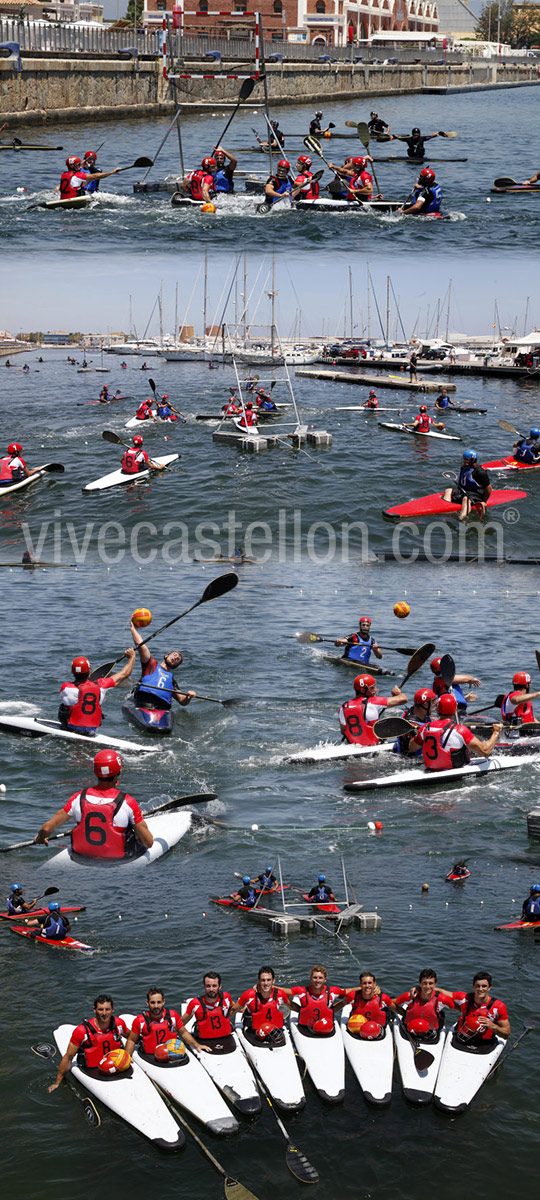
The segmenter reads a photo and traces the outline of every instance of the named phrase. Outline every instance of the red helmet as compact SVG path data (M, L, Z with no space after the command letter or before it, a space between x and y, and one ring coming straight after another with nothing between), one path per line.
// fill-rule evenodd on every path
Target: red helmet
M367 623L367 624L371 625L371 620L372 619L367 616L361 616L359 619L359 625L363 623Z
M280 160L277 164L277 169L281 169L280 168L284 169L288 171L290 168L290 164L288 160L282 159L284 160Z
M319 1035L332 1034L334 1027L332 1017L322 1017L313 1023L312 1028L313 1032Z
M133 438L133 446L140 446L143 444L144 440L142 435L135 435Z
M436 699L435 692L429 688L422 688L417 691L414 696L414 705L427 705Z
M531 683L531 676L529 673L522 671L515 673L512 681L514 685L519 686L529 687Z
M22 445L18 443L12 443L8 445L8 454L13 455L18 454L22 452Z
M76 156L69 156L66 160L66 166L69 168L73 168L77 167L81 165L81 159Z
M202 161L202 167L206 169L212 169L216 167L216 162L215 158L211 157L205 157Z
M119 775L122 769L122 760L120 756L116 751L109 749L103 749L95 756L93 765L95 775L100 779L112 779Z
M84 160L91 160L96 161L97 159L97 153L91 150L84 153Z
M430 184L435 182L435 174L433 170L429 168L425 168L419 173L419 178L423 183Z
M352 159L352 165L358 169L362 170L366 167L367 163L367 158L359 156Z
M480 1029L485 1028L485 1016L489 1015L486 1008L484 1008L468 1014L464 1023L464 1029L471 1035L477 1033Z
M440 656L432 659L430 665L431 669L434 674L438 674L440 670L441 660Z
M368 1040L373 1040L379 1037L382 1031L382 1027L375 1020L367 1020L362 1026L360 1030L360 1038Z
M312 160L309 156L305 155L300 155L297 160L297 163L302 165L304 167L310 168L312 164Z
M439 697L438 706L438 711L440 716L454 716L457 710L457 702L456 697L452 694L446 693Z
M374 390L372 388L369 393L369 396L375 396L376 394ZM365 617L364 619L366 619Z
M273 1031L274 1027L271 1022L267 1021L263 1021L256 1029L256 1036L262 1040L266 1038Z
M372 675L368 674L360 675L355 678L353 684L355 692L366 692L372 687L376 686L376 682Z
M168 399L168 395L167 393L163 393L162 396L162 400Z
M417 1017L412 1020L407 1026L410 1033L414 1036L422 1036L428 1033L430 1029L429 1023L425 1018Z
M246 409L251 409L253 408L253 404L250 400L246 405Z
M427 408L425 405L421 405L419 409L419 412L425 414L427 413Z
M75 676L80 675L86 675L90 673L90 662L86 657L78 656L73 659L71 667L72 672Z

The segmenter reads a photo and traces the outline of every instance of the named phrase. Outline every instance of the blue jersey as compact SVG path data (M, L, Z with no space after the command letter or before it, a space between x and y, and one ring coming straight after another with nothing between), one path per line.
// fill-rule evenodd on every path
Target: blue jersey
M439 213L442 200L442 190L439 184L425 187L421 186L414 189L412 196L413 205L421 196L424 202L420 211L423 215L431 213Z
M161 666L157 664L153 671L144 675L140 681L137 689L142 693L148 693L154 697L158 698L165 708L171 708L172 696L175 686L172 673Z
M536 439L524 438L520 442L516 449L514 457L518 461L527 464L531 464L539 461L535 453L535 447L538 445Z
M370 662L371 650L374 640L371 636L365 641L363 640L350 644L346 647L344 657L352 661L358 662L366 665Z
M484 494L484 487L474 478L475 468L467 468L463 465L459 475L458 484L459 488L466 493L481 496Z
M230 167L224 167L217 170L214 175L214 188L217 193L232 193L234 190L234 184Z
M531 897L525 901L523 909L523 915L522 919L536 921L540 921L540 899Z

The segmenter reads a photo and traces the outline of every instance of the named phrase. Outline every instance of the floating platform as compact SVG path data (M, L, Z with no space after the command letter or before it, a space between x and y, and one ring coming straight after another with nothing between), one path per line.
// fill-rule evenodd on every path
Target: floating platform
M260 435L248 435L238 430L222 429L215 430L212 435L213 441L224 444L231 444L250 453L258 453L263 450L279 447L285 439L294 447L298 448L306 443L315 448L328 447L332 446L332 434L325 430L309 430L305 427L301 427L301 432L297 434L279 435L268 434Z
M411 391L425 393L439 392L441 386L439 382L424 380L412 382L401 377L364 375L359 373L353 374L347 372L302 368L297 368L295 372L297 376L316 379L371 387L375 384L379 388L401 389ZM453 392L457 390L455 384L446 384L446 392Z
M528 836L533 839L540 840L540 809L536 809L528 813L527 818L527 824Z

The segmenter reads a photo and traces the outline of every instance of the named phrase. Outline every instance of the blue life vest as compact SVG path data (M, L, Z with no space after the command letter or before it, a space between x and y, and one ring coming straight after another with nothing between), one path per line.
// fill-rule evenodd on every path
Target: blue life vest
M269 181L273 186L274 191L280 194L291 193L292 191L292 185L288 179L280 180L276 177L272 177ZM272 203L276 203L277 197L272 199Z
M258 406L259 411L267 412L271 412L276 411L276 406L270 401L263 400Z
M239 890L239 894L242 904L248 906L254 906L257 899L257 893L253 885L244 885L244 887Z
M85 184L83 189L85 194L93 194L99 190L100 180L91 180Z
M18 909L13 905L12 901L11 896L8 896L6 901L7 907L7 911L9 915L21 915L24 911L24 909Z
M517 461L527 464L531 464L538 461L534 453L534 449L535 441L527 438L524 438L518 445L514 456Z
M459 476L458 482L458 486L460 489L468 494L475 494L481 496L483 495L484 491L483 487L473 478L473 472L476 468L475 467L469 468L462 466Z
M464 694L460 685L453 683L452 686L452 692L456 700L459 707L467 707L467 702L465 698Z
M442 199L442 189L437 183L432 186L426 187L417 187L413 190L412 197L412 203L415 204L421 194L425 198L425 202L421 210L422 215L440 212L440 208Z
M46 923L41 930L41 935L47 939L56 940L62 939L66 936L67 930L67 922L62 914L55 915L51 914L46 918Z
M234 185L227 172L227 168L219 168L214 175L214 188L217 193L230 193L234 191Z
M167 405L162 405L158 410L156 415L157 415L159 419L166 419L173 415L171 408Z
M317 888L317 892L315 898L315 902L328 902L329 899L327 890L326 885L322 885Z
M153 672L143 676L138 685L138 691L142 693L148 693L162 701L163 707L170 708L172 701L172 694L174 690L174 683L173 674L158 664Z
M344 655L347 659L368 665L371 654L371 649L374 639L371 636L367 641L363 641L359 643L354 643L347 646Z
M523 919L530 920L540 920L540 899L534 899L530 898L525 902L524 911L524 915Z
M442 396L438 398L436 407L440 409L445 408L449 406L449 398L445 396Z

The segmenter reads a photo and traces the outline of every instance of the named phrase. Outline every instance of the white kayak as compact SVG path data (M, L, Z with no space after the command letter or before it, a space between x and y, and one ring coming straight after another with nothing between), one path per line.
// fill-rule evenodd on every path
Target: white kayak
M434 785L464 778L485 775L495 771L518 768L526 764L540 763L540 753L516 757L476 759L461 767L442 770L410 769L397 773L369 780L354 781L344 784L345 791L358 791L399 786Z
M81 865L87 868L105 868L138 869L151 863L167 854L181 839L188 831L192 823L193 813L185 808L181 810L158 814L154 817L144 814L147 824L154 837L153 845L142 854L136 857L117 860L91 858L73 854L70 845L56 854L43 866L48 869L52 866L55 870L73 864Z
M237 1037L236 1031L214 1043L212 1053L203 1052L200 1062L204 1069L216 1086L236 1109L245 1116L255 1116L261 1112L262 1105L255 1078ZM192 1017L185 1023L190 1032L195 1031L195 1022ZM189 997L184 1004L183 1012L189 1002Z
M304 1107L306 1099L289 1031L284 1026L283 1030L285 1045L271 1048L242 1026L242 1014L236 1014L236 1033L243 1050L258 1072L272 1098L281 1109L290 1112L298 1111Z
M425 1105L431 1102L443 1053L445 1041L445 1030L439 1031L435 1041L420 1037L414 1039L416 1045L433 1055L433 1062L428 1067L421 1070L417 1069L412 1045L402 1030L401 1021L396 1021L393 1028L393 1032L402 1083L403 1093L406 1099L417 1105Z
M0 499L18 492L31 486L48 473L47 469L50 464L46 464L36 469L33 474L13 484L0 488ZM60 464L58 464L58 471L53 473L63 473L64 468L60 468Z
M22 714L0 715L0 732L13 733L24 737L35 738L50 736L70 741L140 753L151 752L150 746L100 734L92 736L75 733L64 729L58 721L26 716Z
M148 479L154 472L152 468L146 469L135 474L126 474L122 472L121 468L118 469L92 482L85 485L82 489L83 493L105 490L116 486L136 483L143 479ZM153 460L161 466L167 466L171 464L179 458L179 454L175 453L170 455L156 456Z
M472 1101L500 1056L506 1044L506 1039L496 1036L494 1042L486 1042L474 1046L455 1037L456 1025L448 1033L435 1088L434 1101L435 1106L443 1110L454 1114L463 1112Z
M373 408L363 405L335 406L337 407L333 411L344 412L363 412L376 415L380 413L393 412L401 413L406 404L406 401L399 407L388 408L384 407Z
M400 432L416 436L436 438L436 439L462 441L460 436L443 433L433 430L427 432L423 432L419 430L409 428L402 424L397 424L386 422L378 422L380 427L388 430Z
M136 1048L132 1058L151 1080L155 1083L185 1110L194 1116L214 1134L227 1136L238 1132L239 1126L238 1122L228 1108L210 1077L198 1060L186 1046L186 1054L184 1058L167 1063L160 1063L151 1055L146 1055ZM121 1014L130 1030L135 1019L133 1014Z
M135 428L140 426L145 425L149 428L155 426L155 421L148 418L139 418L134 414L125 424L125 428Z
M340 1026L345 1052L364 1095L366 1101L376 1106L386 1106L391 1102L394 1049L391 1027L387 1024L384 1028L382 1038L371 1041L361 1038L359 1034L352 1034L346 1026L353 1005L348 1005L342 1010Z
M160 1149L170 1151L180 1150L185 1142L184 1135L164 1101L146 1074L135 1062L128 1072L107 1076L96 1070L89 1071L76 1065L76 1057L71 1068L71 1073L84 1090L106 1106ZM62 1024L52 1033L61 1054L65 1053L75 1026L71 1024Z
M386 742L370 746L364 746L345 742L341 743L322 742L314 746L287 756L281 760L285 763L314 763L384 753L391 752L394 742Z
M345 1091L345 1057L343 1040L340 1034L338 1019L334 1021L334 1027L331 1034L315 1034L309 1029L298 1025L298 1014L291 1012L290 1019L291 1036L298 1054L304 1061L313 1084L321 1098L328 1103L336 1103L343 1100Z

